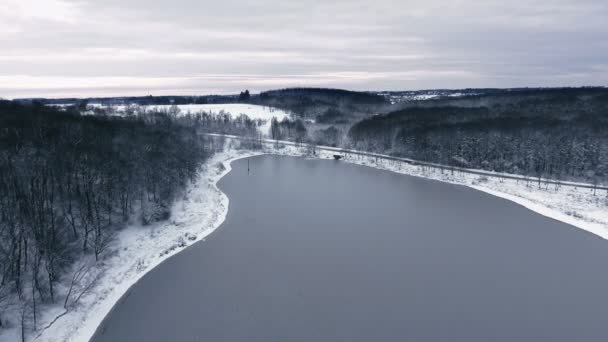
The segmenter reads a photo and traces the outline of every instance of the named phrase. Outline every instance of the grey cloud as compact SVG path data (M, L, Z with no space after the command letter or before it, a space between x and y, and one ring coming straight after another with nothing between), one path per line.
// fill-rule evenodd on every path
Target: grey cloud
M606 80L605 62L608 58L608 43L604 37L608 34L608 5L603 0L514 0L510 1L438 0L414 1L379 0L295 1L263 0L254 1L138 0L3 0L8 3L0 9L0 97L31 96L112 95L121 94L235 92L247 87L255 91L271 88L299 85L332 86L356 89L393 89L581 85L604 85Z

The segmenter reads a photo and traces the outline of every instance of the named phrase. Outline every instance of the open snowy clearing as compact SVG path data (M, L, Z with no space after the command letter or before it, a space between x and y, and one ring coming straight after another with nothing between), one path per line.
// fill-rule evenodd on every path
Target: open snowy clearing
M229 114L233 119L243 114L254 120L263 120L266 122L259 128L262 133L267 134L270 128L270 120L274 117L280 121L286 118L290 118L290 114L280 109L271 107L249 104L236 103L232 104L202 104L168 105L157 105L139 106L145 111L170 111L173 106L179 109L179 114L194 114L201 113L216 114L224 113ZM108 107L100 104L90 104L91 107L112 108L118 113L124 113L128 106L122 105Z
M72 309L56 320L64 311L62 303L43 309L38 325L39 329L35 337L37 341L88 341L109 311L137 280L164 260L205 237L216 229L226 217L229 200L216 186L218 180L230 171L230 161L264 153L294 156L305 156L324 159L333 159L333 152L318 150L315 156L310 156L310 149L286 145L264 144L264 151L257 152L229 149L217 154L202 167L198 180L189 187L181 200L175 203L171 220L144 227L134 225L120 232L113 246L104 259L94 266L87 278L97 280ZM608 238L608 216L607 197L605 193L593 194L593 190L570 187L538 187L536 183L480 176L457 172L453 173L430 168L406 164L364 156L348 156L342 161L415 176L468 186L517 203L543 215L562 221L604 238ZM20 340L20 329L15 326L0 335L0 342ZM63 296L67 291L67 285L59 291ZM52 321L53 325L43 330Z

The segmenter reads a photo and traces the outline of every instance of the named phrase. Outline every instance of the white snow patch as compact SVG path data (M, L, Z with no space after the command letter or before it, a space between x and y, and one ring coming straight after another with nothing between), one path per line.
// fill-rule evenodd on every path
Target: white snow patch
M180 109L180 114L192 114L203 113L216 114L224 113L229 114L233 119L243 114L254 120L263 120L266 122L259 128L262 133L267 134L270 129L270 120L274 117L280 121L291 116L289 113L277 108L250 104L235 103L231 104L197 104L163 105L154 105L138 106L145 111L168 111L174 106ZM106 106L99 104L89 104L89 106L103 108L112 108L118 113L124 113L128 106L126 105Z

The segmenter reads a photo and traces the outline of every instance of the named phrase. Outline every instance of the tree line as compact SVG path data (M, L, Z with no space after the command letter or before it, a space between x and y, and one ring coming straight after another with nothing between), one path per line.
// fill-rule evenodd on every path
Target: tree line
M338 89L306 88L286 88L288 89L273 90L260 93L258 96L252 96L250 100L251 103L284 109L304 119L314 119L320 116L321 120L334 121L338 120L342 121L350 119L364 117L388 105L388 101L382 96L373 93L350 91Z

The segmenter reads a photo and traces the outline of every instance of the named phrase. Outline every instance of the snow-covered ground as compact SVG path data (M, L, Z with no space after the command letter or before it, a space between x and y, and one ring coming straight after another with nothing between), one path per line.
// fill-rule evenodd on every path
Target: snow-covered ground
M116 243L101 262L94 266L87 278L97 280L81 299L77 305L46 329L39 329L36 341L87 341L109 311L137 280L165 259L204 238L215 230L225 219L228 208L228 199L216 186L218 180L230 171L230 161L263 153L327 159L332 159L335 152L318 150L313 157L311 148L286 145L265 144L263 151L240 151L229 149L214 156L202 167L198 180L188 188L183 198L175 204L172 217L169 221L146 227L132 226L119 233ZM570 224L604 238L608 238L608 198L605 192L594 194L592 190L564 186L557 188L551 186L539 188L536 183L489 177L446 171L364 156L346 155L343 161L390 171L468 186L515 202L541 214ZM64 311L62 302L55 307L47 307L39 321L38 327L44 327ZM0 335L0 342L18 340L19 328L15 327Z
M270 121L274 116L280 121L285 118L289 118L290 114L280 109L272 107L239 103L231 104L195 104L175 105L179 109L181 114L195 114L203 112L213 114L225 113L229 114L234 118L242 114L247 115L250 119L259 120L257 119L266 121L260 128L261 133L268 134L270 127ZM169 111L174 105L149 105L150 106L139 106L146 111ZM117 113L124 113L127 107L126 105L111 106ZM105 108L100 104L90 104L89 106Z

